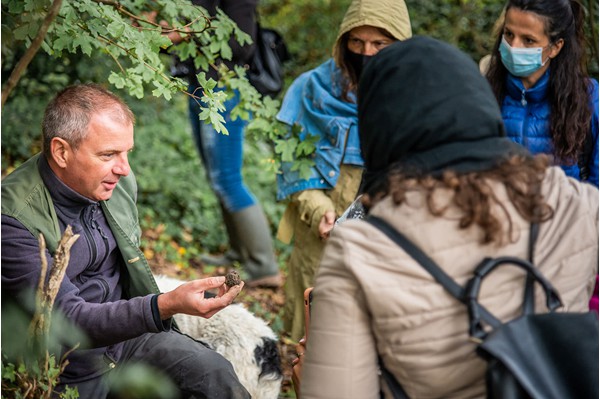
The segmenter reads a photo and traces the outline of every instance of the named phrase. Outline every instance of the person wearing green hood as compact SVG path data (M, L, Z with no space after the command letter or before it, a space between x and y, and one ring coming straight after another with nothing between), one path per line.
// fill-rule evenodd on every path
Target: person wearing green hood
M298 125L301 129L301 139L310 136L317 136L318 140L313 158L315 164L308 179L302 178L291 163L283 163L277 178L277 199L290 201L280 224L277 238L286 244L294 240L294 246L289 260L285 291L286 296L284 327L293 340L297 340L304 334L303 291L313 284L315 273L322 255L324 244L336 220L355 198L360 184L363 164L358 136L356 90L363 66L380 50L396 41L409 39L412 35L409 14L404 1L392 0L354 0L350 5L342 22L333 50L333 57L318 67L303 74L294 81L286 93L281 109L277 116L278 120L292 127Z

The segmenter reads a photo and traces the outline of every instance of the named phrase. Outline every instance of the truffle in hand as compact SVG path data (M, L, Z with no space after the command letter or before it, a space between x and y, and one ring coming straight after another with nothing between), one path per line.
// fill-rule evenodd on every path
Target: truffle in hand
M238 272L234 270L231 270L226 276L225 284L230 288L236 285L239 285L241 282L240 276Z

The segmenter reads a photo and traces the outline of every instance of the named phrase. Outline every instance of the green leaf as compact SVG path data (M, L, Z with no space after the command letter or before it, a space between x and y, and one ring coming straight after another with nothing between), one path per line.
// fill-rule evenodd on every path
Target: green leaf
M205 89L210 90L214 90L214 89L217 85L218 82L211 78L209 78L205 83L203 86Z
M139 99L143 98L144 96L144 90L142 86L132 86L129 91L129 93Z
M31 24L23 24L14 30L13 32L15 39L19 40L23 40L29 37L30 25Z
M2 365L2 380L7 379L12 382L14 382L16 377L15 368L14 364L10 363L5 363L3 360Z
M311 176L312 170L315 164L312 160L311 160L304 159L299 161L298 169L299 173L299 177L302 179L307 179Z
M292 162L294 159L294 155L295 151L298 141L296 138L292 138L288 140L279 140L276 145L275 148L276 153L281 154L281 158L283 162Z
M212 41L214 42L211 42L208 48L212 53L216 53L220 50L221 46L221 43L217 41Z
M299 144L296 149L295 153L297 157L299 157L303 155L309 155L315 152L316 147L314 143L309 140L304 140L299 143Z
M250 35L239 29L236 29L234 33L236 41L241 45L243 46L245 44L250 44L252 41Z
M172 98L172 93L170 88L156 81L152 83L156 86L156 88L152 93L155 97L159 97L163 96L169 102Z
M232 58L232 51L230 47L227 42L222 42L220 47L221 57L226 60L231 60Z
M270 129L270 125L269 121L266 120L261 118L255 118L248 124L247 129L250 130L262 131L266 131Z
M9 13L14 14L22 14L24 11L25 2L21 1L13 0L14 1L10 1L8 5L8 9Z
M72 42L72 39L68 36L61 36L56 39L53 44L53 49L56 51L60 51L64 49L69 49L70 46Z
M180 59L184 60L195 57L197 54L196 45L192 42L182 42L181 44L177 45L176 49Z
M123 33L125 29L125 27L122 21L115 21L111 23L107 26L108 33L109 32L113 38L119 38Z
M121 89L125 87L125 80L123 76L113 71L113 72L110 73L108 80L109 82L119 89Z
M208 119L210 115L210 110L207 108L202 108L202 110L199 115L199 119L202 121L204 121Z
M92 45L90 40L89 37L82 35L78 35L73 42L74 45L80 47L82 52L87 55L91 57L92 51Z
M218 127L222 126L225 121L222 115L218 112L214 110L210 109L209 110L209 116L208 118L210 123L214 126L216 131L220 133L221 133L222 129Z
M214 30L216 37L220 40L224 40L222 39L227 38L231 31L232 30L228 28L226 23L218 23L220 24L215 24L215 28Z

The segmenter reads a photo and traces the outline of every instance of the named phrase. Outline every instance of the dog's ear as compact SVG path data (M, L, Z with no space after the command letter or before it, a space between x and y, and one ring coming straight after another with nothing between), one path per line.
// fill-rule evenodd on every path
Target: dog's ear
M256 364L260 365L261 370L259 377L261 378L265 377L280 378L282 375L280 357L277 346L277 341L267 337L262 337L262 345L259 345L255 348L254 353Z

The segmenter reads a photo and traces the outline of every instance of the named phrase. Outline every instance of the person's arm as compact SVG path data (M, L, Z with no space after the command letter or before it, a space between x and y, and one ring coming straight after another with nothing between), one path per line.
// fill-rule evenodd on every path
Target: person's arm
M224 285L225 277L218 277L192 281L173 291L158 296L154 294L123 300L101 303L90 303L80 296L79 288L70 281L78 276L70 273L68 268L56 298L55 307L82 329L96 347L109 345L139 336L145 333L165 331L171 327L169 322L160 322L168 319L175 313L185 313L209 317L232 302L243 286L235 286L227 291ZM2 267L2 290L4 296L25 300L24 295L29 294L37 287L41 269L40 253L38 242L24 226L13 218L2 215L2 251L1 255ZM204 290L221 287L218 298L204 298ZM47 249L45 253L49 268L53 266L51 257ZM153 313L153 300L159 311L158 322Z
M77 278L68 268L56 297L54 309L58 309L70 320L80 327L89 338L93 346L100 347L123 341L140 335L147 332L161 332L152 314L151 302L153 295L104 303L88 303L80 295L79 289L70 280ZM3 296L7 295L22 300L26 300L25 295L31 295L32 290L37 288L41 270L41 264L39 247L37 239L16 219L2 215L1 258L2 266L1 271ZM48 261L48 270L52 269L53 261L47 249L45 255Z
M324 190L311 189L300 192L293 195L292 199L296 204L301 220L308 225L317 236L325 238L323 235L329 221L329 228L326 233L332 228L335 221L335 207L331 199Z
M303 398L379 398L379 384L376 345L371 329L371 321L365 298L356 277L346 265L353 261L347 250L343 232L331 237L326 247L313 290L313 297L309 335L302 371L300 387Z

